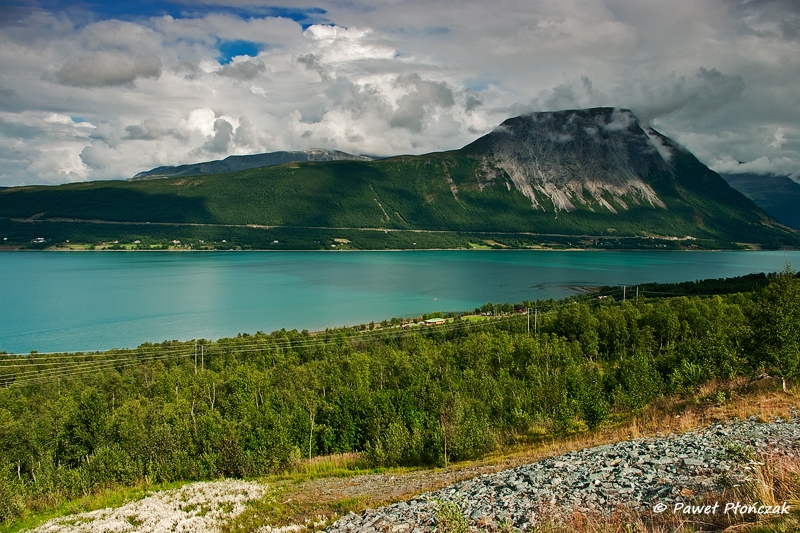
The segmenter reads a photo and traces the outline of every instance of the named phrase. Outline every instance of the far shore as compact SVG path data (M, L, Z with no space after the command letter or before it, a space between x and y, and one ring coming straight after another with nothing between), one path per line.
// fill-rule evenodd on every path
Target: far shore
M324 249L311 250L305 249L282 249L278 250L262 249L204 249L198 250L194 249L144 250L78 249L45 249L41 250L21 248L0 248L0 253L21 252L104 252L112 253L116 252L123 253L127 252L150 253L156 252L171 253L196 253L229 252L249 253L256 252L278 253L283 252L313 252L336 253L359 252L413 252L436 251L454 251L477 252L483 251L500 252L551 252L555 251L562 252L634 252L638 253L645 252L741 252L766 251L757 248L739 249L714 248L702 249L675 249L671 250L643 249L639 250L619 248L596 249L590 248L547 248L543 247L531 248L513 248L499 249L483 248L479 249L473 248L416 248L394 249L338 249L334 250ZM786 248L778 250L765 250L768 251L794 251L798 249Z
M271 249L264 248L252 249L231 248L227 249L221 248L185 248L179 247L142 249L133 247L129 248L94 247L90 248L90 244L65 247L28 248L21 245L0 245L0 252L153 252L184 253L197 252L202 253L215 252L387 252L428 251L494 251L498 252L529 251L594 252L672 252L679 251L683 252L706 251L793 251L797 248L782 248L778 250L764 250L760 244L750 243L738 243L742 248L684 248L672 249L646 248L642 249L620 248L562 247L534 246L521 248L479 246L467 248L392 248L378 249L347 247L308 249L295 249L291 248Z

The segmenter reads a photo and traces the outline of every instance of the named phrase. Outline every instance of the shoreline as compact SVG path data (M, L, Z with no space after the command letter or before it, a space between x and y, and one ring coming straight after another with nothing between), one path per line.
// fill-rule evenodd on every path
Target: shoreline
M153 252L176 253L241 252L322 252L330 253L359 252L413 252L436 251L453 251L478 252L482 251L501 252L613 252L633 253L654 252L777 252L800 251L800 248L783 248L771 250L756 247L736 248L706 248L660 249L600 248L582 248L578 247L558 248L537 247L525 248L493 248L489 247L473 248L405 248L363 249L353 248L331 249L322 248L318 249L170 249L166 250L160 249L143 250L139 249L113 249L103 248L99 249L53 248L36 249L20 247L13 248L0 246L0 253L9 252L138 252L149 253Z

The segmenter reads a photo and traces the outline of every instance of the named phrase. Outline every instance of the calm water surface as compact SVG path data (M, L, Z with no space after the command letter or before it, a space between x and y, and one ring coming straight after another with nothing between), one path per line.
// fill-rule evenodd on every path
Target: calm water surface
M786 263L800 266L800 252L595 252L519 251L411 251L407 252L224 252L202 253L129 252L21 252L0 254L0 351L12 352L109 349L171 339L216 338L283 328L314 330L438 311L470 310L487 302L514 302L571 295L575 286L636 284L654 281L669 282L733 276L782 269Z

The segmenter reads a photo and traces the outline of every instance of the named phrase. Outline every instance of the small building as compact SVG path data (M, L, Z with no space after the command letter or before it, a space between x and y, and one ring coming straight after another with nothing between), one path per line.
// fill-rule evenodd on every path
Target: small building
M441 325L446 323L446 319L442 318L431 318L426 320L425 319L424 323L426 326L430 326Z

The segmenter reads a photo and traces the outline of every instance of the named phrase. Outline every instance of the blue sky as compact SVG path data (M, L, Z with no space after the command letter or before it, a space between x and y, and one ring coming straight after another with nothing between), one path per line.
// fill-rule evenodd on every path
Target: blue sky
M4 4L22 9L36 8L55 13L65 13L85 16L92 21L112 19L133 21L166 15L176 18L195 18L214 13L224 13L244 18L257 17L281 17L290 19L306 27L312 24L326 22L326 9L319 7L297 7L252 3L243 3L239 5L230 5L200 2L170 2L147 0L125 1L82 1L46 0L31 1L9 0Z
M219 62L224 65L231 63L234 57L241 56L256 57L263 47L260 43L242 40L221 40L217 46L219 53Z
M381 156L459 148L492 129L506 118L526 112L597 106L630 107L643 120L689 148L704 162L720 172L774 173L800 176L800 7L793 0L674 0L668 3L637 0L496 0L297 0L286 2L243 0L184 2L71 2L52 0L8 0L0 6L0 186L105 179L124 179L152 167L218 159L228 155L321 147Z

